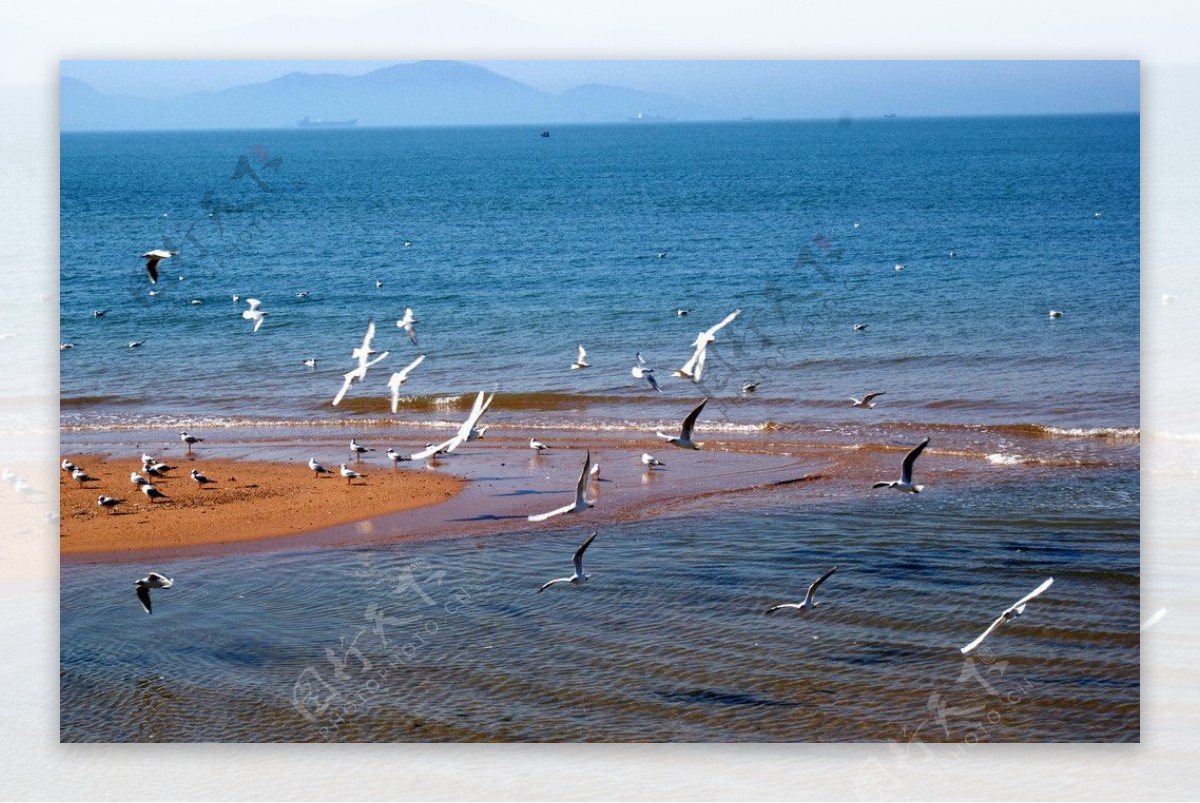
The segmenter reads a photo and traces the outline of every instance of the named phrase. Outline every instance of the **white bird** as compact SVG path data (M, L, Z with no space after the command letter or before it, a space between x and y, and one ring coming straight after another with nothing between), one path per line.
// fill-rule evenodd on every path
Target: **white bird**
M78 468L77 466L66 458L63 458L61 465L62 470L69 472L71 472Z
M247 302L249 309L242 312L242 317L247 320L254 321L252 332L257 332L261 326L268 313L260 309L262 303L259 299L247 298Z
M767 609L765 613L771 613L777 610L788 608L802 612L814 609L819 603L814 600L814 596L818 587L834 573L836 572L838 567L835 566L810 585L803 601L799 603L788 603L775 605Z
M122 503L122 500L117 499L103 495L99 495L98 500L98 506L108 509L110 514L113 512L116 506Z
M981 635L969 644L961 648L961 653L965 655L977 648L993 631L1003 624L1023 614L1027 603L1047 590L1054 583L1053 578L1048 578L1038 587L1003 612Z
M894 270L899 272L904 270L906 266L903 264L896 264Z
M658 437L679 448L698 450L700 445L692 441L693 430L698 416L709 399L705 398L684 420L681 427L680 436L670 436L660 431L656 433Z
M693 344L695 349L691 357L681 368L676 370L673 375L691 379L694 382L700 382L706 358L707 347L714 342L716 333L733 321L740 313L741 309L736 309L715 325L704 332L699 333Z
M686 317L691 311L690 307L689 309L680 308L676 310L676 315L680 317Z
M376 333L376 326L372 317L368 322L368 326L360 346L354 349L351 353L352 358L356 359L360 365L368 361L371 356L377 353L372 347L372 343Z
M157 572L150 572L147 577L135 581L136 593L138 599L147 614L151 613L150 589L163 589L172 587L174 581Z
M531 438L529 443L529 447L539 453L550 448L549 446L540 442L533 438Z
M877 397L886 393L887 392L873 392L865 395L861 400L853 397L849 398L853 406L866 409L871 409L875 407L873 400Z
M394 468L399 462L403 462L412 460L411 456L400 454L393 449L389 448L386 453L387 457L391 460Z
M168 499L168 497L151 484L140 485L141 492L147 496L151 504L153 504L155 499L160 498Z
M742 387L742 393L752 393L756 391L758 386L759 386L760 382L756 382L752 383L744 383Z
M903 462L901 479L897 481L881 481L876 483L871 487L876 488L888 487L903 492L919 493L923 489L924 485L913 485L912 480L912 471L914 462L929 443L928 437L908 453Z
M144 341L130 341L128 344L128 348L138 348L144 345Z
M397 413L398 407L400 386L406 381L409 374L412 371L423 362L425 358L425 354L420 354L417 358L402 370L398 372L393 373L387 385L391 392L391 409L393 414Z
M591 468L589 472L589 477L598 479L600 472L600 467L598 463L595 463Z
M660 466L665 467L665 463L662 462L648 453L643 453L640 459L643 464L649 468L660 467Z
M361 345L352 351L351 356L359 362L354 369L344 374L344 383L332 402L335 407L339 404L352 384L364 379L368 369L388 356L389 352L385 351L373 360L369 358L377 353L371 345L375 335L376 328L373 318L368 321L368 326Z
M353 437L350 442L350 450L355 455L356 459L360 461L363 454L369 451L375 451L375 449L357 444L356 440Z
M537 594L556 584L571 584L580 585L587 581L589 577L583 570L583 555L597 535L597 531L593 531L590 535L576 551L572 559L574 570L573 574L569 577L555 579L546 583L539 588Z
M586 499L586 488L590 466L590 450L586 455L582 470L576 485L575 500L570 504L547 513L527 516L530 522L540 522L559 515L586 511L593 504Z
M307 291L296 292L295 297L300 299L309 298L310 293Z
M866 330L868 328L868 324L862 323L857 323L853 325L853 330L857 332L861 332Z
M315 369L318 361L314 358L303 360L303 364L307 367L311 369Z
M350 469L343 463L340 466L340 472L341 476L347 479L347 484L350 485L353 479L360 478L364 478L366 476Z
M131 472L130 478L130 482L135 485L140 486L150 484L150 481L136 472Z
M578 353L574 363L571 365L571 369L582 369L590 367L590 364L586 362L586 351L582 345L578 345Z
M76 468L71 475L73 479L82 484L94 480L94 478L89 475L82 469Z
M477 428L478 422L490 406L495 397L494 393L485 398L484 392L480 390L473 405L472 410L456 434L450 438L438 444L429 444L426 449L412 455L411 459L415 461L423 460L441 453L453 452L461 444L482 438L487 427Z
M198 438L189 434L185 431L180 433L180 440L187 445L189 454L192 450L192 447L195 443L202 442L204 438Z
M158 266L161 260L169 258L178 255L179 251L168 251L160 249L155 249L142 254L141 258L146 259L146 263L145 268L151 284L156 284L158 277Z
M308 468L313 471L315 477L320 477L322 474L331 475L332 472L316 461L315 458L311 458L308 462Z
M191 469L190 476L192 480L202 487L205 485L215 483L211 479L196 469Z
M155 460L152 455L148 453L144 453L141 455L141 459L143 466L154 464Z
M163 477L167 471L172 470L172 467L164 463L158 462L160 463L149 463L143 465L143 471L145 471L147 475L154 477Z
M418 322L413 315L412 308L406 308L403 318L397 321L397 326L405 331L413 345L417 346L417 339L414 324Z
M376 289L378 289L382 288L383 284L384 283L380 280L375 280L375 285Z
M1049 312L1049 317L1054 319L1061 318L1063 314L1062 311L1052 309Z
M640 352L637 352L635 365L631 369L632 376L639 379L645 379L652 388L657 392L662 393L654 376L654 369L648 366Z
M75 348L75 344L67 342L61 342L60 345L60 351L70 350Z

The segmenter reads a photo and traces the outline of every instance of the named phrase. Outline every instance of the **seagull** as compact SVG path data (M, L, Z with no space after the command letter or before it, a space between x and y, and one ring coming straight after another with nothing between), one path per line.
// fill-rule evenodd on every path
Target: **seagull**
M655 434L677 448L698 450L701 446L692 441L693 428L699 415L709 399L705 398L684 420L682 424L680 435L676 437L667 435L660 431Z
M740 313L741 309L736 309L715 325L704 332L699 333L693 344L695 350L692 356L681 368L676 370L673 375L691 379L694 382L700 382L706 357L706 352L708 345L714 342L716 333L733 321Z
M1103 213L1098 211L1093 213L1093 218L1097 218L1101 217Z
M82 484L90 481L94 481L94 478L89 475L83 469L77 468L71 473L73 479Z
M559 515L586 511L592 504L586 500L586 488L590 465L590 450L586 456L581 473L577 482L574 502L565 506L546 513L527 516L529 522L540 522Z
M598 463L591 466L591 468L589 472L589 476L593 478L598 478L600 473L600 467Z
M387 457L391 460L394 468L398 463L412 460L411 456L400 454L390 447L386 453Z
M117 499L103 495L99 495L98 500L98 506L108 509L111 515L116 506L122 503L122 500Z
M477 424L494 399L494 393L485 398L484 392L480 391L475 400L471 412L456 434L444 442L437 444L428 444L426 449L411 455L411 459L415 461L424 460L442 453L452 452L461 444L482 438L487 427L477 428Z
M307 291L296 292L295 297L300 299L309 298L310 293Z
M631 375L636 378L640 379L644 378L653 389L660 393L662 393L654 376L654 369L648 366L640 352L637 352L635 365L631 368Z
M666 464L660 461L648 453L643 453L641 457L641 462L650 469L657 467L665 467Z
M364 379L368 369L388 356L389 352L383 352L373 360L369 358L377 353L371 346L376 330L373 318L368 321L368 326L361 345L353 350L351 356L358 361L357 367L344 374L344 383L333 401L333 405L337 406L353 383Z
M871 409L875 407L875 403L873 401L877 396L886 394L883 392L874 392L866 394L861 400L850 396L850 400L853 406L866 409Z
M923 489L924 485L913 485L912 480L912 471L915 460L922 452L930 441L928 437L908 453L903 462L901 479L897 481L881 481L874 484L873 488L889 487L899 491L918 493Z
M906 266L903 264L896 264L894 270L898 272L904 270Z
M72 472L78 468L77 466L66 458L63 458L61 465L62 470L69 472Z
M168 251L159 249L146 252L140 256L146 260L145 268L151 284L156 284L158 277L158 266L160 261L174 256L178 255L179 251Z
M676 310L676 315L680 317L686 317L691 311L691 309L686 309L680 308Z
M360 478L366 479L364 475L350 469L343 463L340 466L340 475L347 479L347 484L350 485L353 479Z
M96 310L92 313L94 318L99 318L103 317L107 314L107 310Z
M307 367L311 369L315 369L318 361L314 358L303 360L303 364Z
M203 488L204 485L213 483L213 481L196 469L192 469L190 473L191 479Z
M150 481L136 472L131 472L130 481L133 485L139 486L151 484Z
M529 444L529 448L536 450L537 453L539 453L550 448L549 446L540 442L533 438L531 438Z
M153 456L148 453L144 453L141 455L141 459L143 466L155 463Z
M75 348L75 344L67 342L61 342L60 345L60 351L70 350Z
M582 369L590 367L590 364L585 361L586 357L586 351L582 345L578 345L578 353L575 362L571 365L571 369Z
M781 609L790 608L801 612L811 610L820 604L814 600L814 595L818 587L834 573L836 572L838 567L835 566L811 584L803 601L799 603L788 603L775 605L769 608L765 613L771 613Z
M413 345L417 346L417 338L415 332L415 328L414 324L418 322L413 315L412 308L406 308L403 319L397 321L397 326L405 331Z
M247 298L247 303L250 308L242 312L242 317L247 320L252 320L254 323L252 332L257 332L268 313L260 309L262 303L259 299Z
M140 579L135 582L137 598L148 615L151 613L150 589L163 589L172 587L174 581L161 574L156 572L150 572L147 577Z
M865 331L868 327L868 324L862 323L857 323L853 325L853 330L857 332Z
M752 383L744 383L742 387L742 393L752 393L756 391L758 386L759 386L760 382L756 382Z
M549 581L540 587L537 594L556 584L571 584L580 585L587 581L589 576L584 573L582 559L585 552L597 535L597 531L593 531L590 535L576 551L573 557L574 572L570 577L560 578Z
M173 469L174 468L164 463L158 462L160 463L146 464L143 465L143 470L150 476L157 477L161 477L165 476L165 472Z
M128 343L128 348L136 348L140 347L144 345L144 341L132 341Z
M1062 311L1052 309L1049 312L1049 317L1054 319L1061 318L1063 314Z
M155 499L160 498L168 499L168 497L151 484L140 485L140 489L149 499L151 504L153 504Z
M309 459L308 464L309 469L313 471L315 477L320 477L322 474L331 475L332 472L316 461L314 457Z
M241 300L241 296L237 294L233 294L232 297L232 301L235 305L236 304Z
M350 444L350 449L353 454L355 454L357 460L361 461L361 458L364 453L370 451L375 451L374 448L365 447L356 443L356 440L352 438Z
M417 358L401 371L393 373L387 385L391 391L391 409L393 414L397 413L399 398L399 388L407 379L409 373L422 363L425 358L425 354L420 354Z
M378 289L382 288L383 284L384 283L380 280L375 280L375 285L376 289Z
M191 453L193 444L204 441L204 438L198 438L189 434L185 431L180 433L180 440L187 445L189 454Z
M1003 612L981 635L969 644L961 648L961 653L965 655L977 648L991 633L1001 625L1023 614L1027 603L1047 590L1054 582L1053 578L1048 578L1038 587Z

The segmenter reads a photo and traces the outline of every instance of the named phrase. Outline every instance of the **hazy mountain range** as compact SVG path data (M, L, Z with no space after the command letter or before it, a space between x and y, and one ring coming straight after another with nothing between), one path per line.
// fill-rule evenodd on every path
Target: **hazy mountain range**
M270 81L162 99L102 94L81 80L61 77L61 131L108 130L264 128L294 127L299 119L341 120L356 119L359 126L620 122L637 115L683 120L723 119L729 114L671 95L590 83L557 93L543 91L478 66L452 61L424 61L389 66L358 76L293 72Z

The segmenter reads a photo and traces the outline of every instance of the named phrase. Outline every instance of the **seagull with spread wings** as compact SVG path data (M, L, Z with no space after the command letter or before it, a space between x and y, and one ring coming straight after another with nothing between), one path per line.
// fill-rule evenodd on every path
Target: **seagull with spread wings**
M671 436L659 431L655 434L668 443L679 448L698 450L701 445L692 441L693 432L696 420L708 401L707 397L684 419L679 436Z
M590 576L583 571L583 555L596 537L599 532L593 531L590 535L576 551L572 559L574 571L572 575L568 577L553 579L544 584L539 588L537 593L541 593L549 587L559 584L573 584L577 586L586 582Z
M587 484L590 465L590 450L586 455L582 470L576 485L575 499L572 503L547 513L527 516L530 522L540 522L559 515L582 512L587 510L593 504L586 499Z
M766 613L770 613L782 609L792 609L802 612L811 610L820 604L814 600L815 593L819 586L827 580L832 574L836 572L838 567L835 566L812 583L809 588L803 601L799 603L787 603L775 605L767 609Z
M989 635L999 627L1024 613L1027 603L1047 590L1054 583L1053 578L1048 578L1041 585L1004 611L981 635L972 642L959 650L965 655L977 648Z

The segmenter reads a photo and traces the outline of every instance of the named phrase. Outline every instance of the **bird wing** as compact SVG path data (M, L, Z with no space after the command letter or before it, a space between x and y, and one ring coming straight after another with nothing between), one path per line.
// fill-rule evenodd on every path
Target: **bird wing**
M578 352L576 362L579 363L583 363L586 357L586 352L583 346L580 344L578 347Z
M465 442L469 437L472 430L484 412L485 391L480 391L477 395L470 413L460 428L457 436L460 442Z
M972 651L977 647L996 629L1005 621L1004 615L1001 615L977 638L972 642L959 650L964 655Z
M703 372L706 361L706 355L707 353L706 348L700 351L698 359L695 366L694 374L692 378L692 382L700 382L702 377Z
M719 330L723 328L731 322L740 314L741 310L736 308L735 310L706 332L706 336L710 338L714 336Z
M444 442L428 447L420 452L414 453L411 457L412 460L421 460L426 459L443 450L451 451L459 445L460 440L457 435Z
M805 597L804 604L811 605L816 591L819 586L835 572L838 570L836 566L824 574L814 582L809 587Z
M588 476L588 472L590 468L590 451L587 451L582 470L579 478L577 482L575 506L581 506L586 504L585 496Z
M661 394L662 392L653 374L649 372L644 372L644 376L652 388Z
M1006 613L1022 607L1029 601L1040 595L1051 586L1053 582L1053 578L1049 578L1036 589L1028 594L1008 609Z
M254 311L259 309L262 303L259 299L249 298L246 301L249 307L249 311Z
M397 374L392 375L394 380L398 375L397 386L404 383L411 372L424 361L426 355L421 354L401 371Z
M862 404L866 404L877 397L886 393L884 392L875 392L866 394L861 401Z
M576 508L576 504L570 504L554 510L547 513L528 516L528 521L533 522L540 522L559 515L574 512Z
M598 534L598 531L593 531L590 535L577 550L574 554L573 559L573 564L576 576L582 578L584 573L583 570L583 557L584 553Z
M150 592L148 587L139 585L136 590L136 593L139 601L148 615L152 612L151 606Z
M541 593L543 591L547 588L557 584L570 583L572 578L559 578L549 581L540 587L537 593Z
M158 271L157 268L160 258L156 257L151 257L147 259L146 267L146 271L151 284L157 284Z
M681 439L686 440L691 439L694 426L699 415L707 403L708 399L706 398L684 419L681 430Z
M347 372L344 376L344 383L332 402L333 406L337 406L344 397L352 383L357 380L361 380L365 376L365 372L361 368Z
M265 319L266 313L259 312L255 317L255 320L252 332L257 332Z
M929 442L929 438L925 438L918 446L911 450L905 458L902 465L902 481L906 484L911 484L912 480L912 473L913 465L915 461L925 448Z

